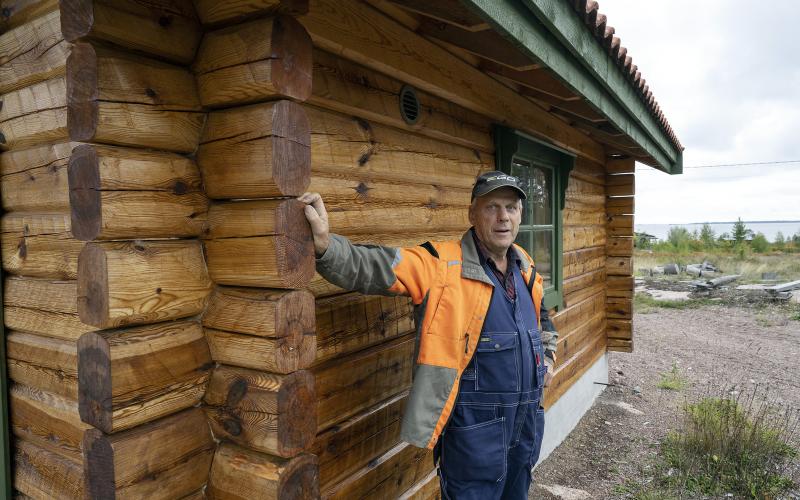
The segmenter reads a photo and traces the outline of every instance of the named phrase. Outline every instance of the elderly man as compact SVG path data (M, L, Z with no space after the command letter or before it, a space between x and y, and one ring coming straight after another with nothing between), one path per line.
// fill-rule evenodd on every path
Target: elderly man
M324 203L318 193L306 193L298 199L307 204L304 210L313 232L318 272L329 281L345 289L371 294L409 295L416 309L417 338L416 365L413 384L402 423L401 438L415 446L433 448L444 499L526 499L531 482L531 469L538 459L544 425L544 413L540 406L543 388L549 381L557 336L542 304L543 282L527 252L515 244L526 194L516 178L494 170L480 176L473 187L469 218L472 228L458 241L428 242L418 247L398 248L353 245L345 238L330 233Z

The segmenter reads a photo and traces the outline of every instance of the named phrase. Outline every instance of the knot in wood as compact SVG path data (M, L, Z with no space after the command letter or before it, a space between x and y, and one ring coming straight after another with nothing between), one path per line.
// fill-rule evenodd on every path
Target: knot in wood
M152 98L156 97L157 94L156 91L151 88L147 88L145 89L145 93L148 97Z
M161 16L158 20L158 23L160 26L165 28L170 26L172 23L172 16L164 15L165 16Z

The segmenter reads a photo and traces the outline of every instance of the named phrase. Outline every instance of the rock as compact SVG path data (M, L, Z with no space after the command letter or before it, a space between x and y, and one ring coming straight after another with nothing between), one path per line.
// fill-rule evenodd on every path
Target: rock
M639 395L643 392L642 391L640 386L635 386L632 391L633 391L633 394Z
M653 267L650 271L651 276L661 275L665 274L665 268L660 266L655 266L657 267Z
M631 405L625 402L620 401L613 403L617 406L621 408L629 413L636 415L645 415L642 411L637 409Z
M540 484L539 486L558 498L564 500L587 500L592 498L590 493L579 489L558 485L550 485Z

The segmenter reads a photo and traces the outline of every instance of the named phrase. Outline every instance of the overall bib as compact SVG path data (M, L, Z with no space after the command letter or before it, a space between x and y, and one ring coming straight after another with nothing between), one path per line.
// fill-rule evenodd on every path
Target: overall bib
M434 451L434 457L438 459L441 489L444 500L526 500L532 479L531 470L538 459L544 427L544 412L540 407L546 366L533 301L518 267L508 263L515 280L516 299L512 301L495 275L485 264L486 272L495 286L475 354L462 375L458 394L452 416Z

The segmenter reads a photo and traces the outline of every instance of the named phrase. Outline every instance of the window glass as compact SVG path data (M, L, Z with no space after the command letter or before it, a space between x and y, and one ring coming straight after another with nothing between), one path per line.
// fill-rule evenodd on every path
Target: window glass
M533 224L538 225L548 225L552 224L552 177L551 170L538 167L529 168L530 176L530 188L528 192L528 204L531 208Z
M531 176L532 168L531 164L524 160L514 159L511 168L511 175L515 176L520 180L520 185L530 199L532 180ZM523 203L523 210L521 224L523 226L527 226L531 224L530 207L526 199ZM522 245L527 251L531 248L518 241L518 244Z

